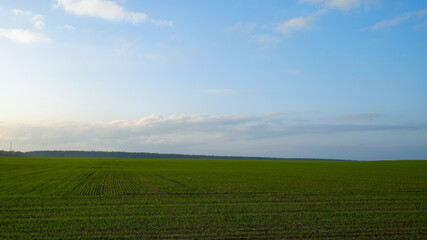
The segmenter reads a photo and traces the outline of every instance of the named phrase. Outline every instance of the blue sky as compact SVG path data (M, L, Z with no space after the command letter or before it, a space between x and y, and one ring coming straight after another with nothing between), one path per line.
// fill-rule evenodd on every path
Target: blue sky
M427 159L427 153L427 1L342 0L238 1L44 0L37 1L2 0L0 6L0 149L7 149L12 140L16 150L67 149L139 151L170 153L363 159Z

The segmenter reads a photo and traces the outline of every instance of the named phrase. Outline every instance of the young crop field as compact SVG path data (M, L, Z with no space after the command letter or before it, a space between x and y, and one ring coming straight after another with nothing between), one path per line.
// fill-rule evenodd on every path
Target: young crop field
M384 161L368 162L312 161L177 159L118 159L44 158L0 158L0 239L296 239L385 239L427 239L427 161Z

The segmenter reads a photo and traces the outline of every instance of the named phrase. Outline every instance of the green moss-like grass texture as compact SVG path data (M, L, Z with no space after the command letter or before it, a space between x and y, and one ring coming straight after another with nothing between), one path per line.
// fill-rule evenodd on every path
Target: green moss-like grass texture
M292 239L296 238L307 239L427 239L427 161L385 161L363 162L319 161L304 161L181 159L100 159L62 158L0 158L0 239Z

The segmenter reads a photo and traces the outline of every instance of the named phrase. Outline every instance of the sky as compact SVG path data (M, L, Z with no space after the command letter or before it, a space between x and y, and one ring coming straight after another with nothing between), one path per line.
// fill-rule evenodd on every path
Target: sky
M0 150L9 150L11 141L16 151L49 150L90 150L278 157L353 159L360 160L427 159L427 0L292 0L288 1L238 0L193 1L159 0L155 1L135 0L0 0Z

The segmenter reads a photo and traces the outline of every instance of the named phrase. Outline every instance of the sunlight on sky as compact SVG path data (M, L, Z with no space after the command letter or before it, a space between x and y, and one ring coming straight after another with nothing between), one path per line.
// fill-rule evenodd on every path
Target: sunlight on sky
M236 1L45 0L39 1L5 0L0 4L0 149L8 150L11 140L17 150L59 149L139 151L201 154L368 159L427 158L427 152L427 67L427 1L344 0Z

